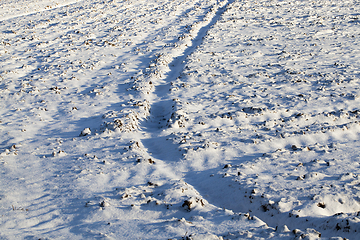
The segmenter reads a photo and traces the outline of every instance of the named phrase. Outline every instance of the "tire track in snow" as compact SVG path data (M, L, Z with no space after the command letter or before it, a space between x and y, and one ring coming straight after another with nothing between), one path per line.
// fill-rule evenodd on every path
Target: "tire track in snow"
M170 123L172 118L179 113L173 112L173 101L169 97L168 92L171 85L171 81L179 77L183 67L182 64L195 50L201 43L208 30L215 24L228 7L234 1L224 1L219 4L214 3L212 6L202 8L206 10L202 17L197 14L195 19L201 17L199 21L192 22L184 27L189 30L184 32L178 37L178 41L173 43L172 47L165 48L159 53L155 59L151 61L148 68L142 70L132 78L133 82L131 90L135 90L135 94L138 95L131 108L125 108L122 115L117 117L113 122L106 123L105 127L118 132L140 131L141 136L134 139L144 151L142 151L140 162L151 158L155 160L160 177L167 173L167 177L173 178L176 174L174 174L172 169L162 161L176 161L183 158L182 154L179 150L177 145L167 141L167 133L163 127L176 126L179 122L175 121L175 125ZM201 5L194 8L194 12L201 10ZM185 11L180 18L185 14L186 19L189 11ZM109 120L113 117L109 115Z
M204 3L198 0L194 5L188 8L182 8L183 10L176 16L174 21L171 17L169 22L155 35L151 33L148 37L152 42L156 44L159 34L172 38L169 40L162 41L162 47L156 47L150 50L156 57L149 61L142 59L138 73L134 74L130 79L130 86L127 90L134 96L127 104L123 104L123 108L120 112L107 114L103 115L105 120L103 130L107 130L119 132L129 132L139 130L141 127L139 122L150 116L150 102L157 96L152 94L155 90L155 86L162 85L167 74L170 70L168 64L173 61L176 57L180 55L191 45L192 35L196 35L197 31L204 25L206 25L213 16L215 10L219 7L215 4ZM171 10L183 7L181 4L173 6L170 6ZM132 49L140 49L144 44L139 43ZM194 23L194 19L201 19L200 21ZM179 24L179 27L172 27ZM146 46L150 46L149 42Z
M182 62L202 43L202 39L207 33L208 29L217 22L228 6L232 1L224 1L219 4L214 1L211 6L209 3L198 2L192 7L183 11L177 18L181 25L180 29L184 29L176 41L164 41L172 43L159 51L155 49L156 58L149 62L149 67L142 69L131 78L133 82L128 89L133 95L134 99L117 114L104 115L104 131L108 130L118 132L133 132L130 141L136 143L139 149L138 162L147 162L150 158L156 162L155 169L152 175L171 178L170 179L179 178L164 160L178 160L183 158L178 146L166 141L166 132L165 136L160 129L166 126L165 119L171 115L172 107L172 102L167 94L172 80L179 76L182 70ZM162 111L167 114L161 115Z
M163 161L175 162L184 158L177 145L167 140L168 134L174 129L181 128L182 121L186 120L186 116L181 115L181 110L177 112L173 103L177 101L169 98L169 90L171 86L171 82L180 76L184 66L183 64L202 42L208 31L221 17L226 10L235 0L222 2L220 5L213 5L201 21L192 23L189 32L180 37L178 42L180 50L176 48L171 49L170 53L160 54L158 58L153 61L153 66L152 75L148 90L144 96L149 104L148 107L149 111L148 120L141 122L141 127L143 135L141 141L149 154L154 156L157 162L163 162L159 167L168 169L167 173L175 171ZM166 128L170 129L167 132Z
M116 114L104 115L105 120L104 129L108 129L112 131L121 132L126 132L135 131L141 128L140 122L148 118L153 119L159 109L165 109L157 106L164 105L166 110L169 106L170 101L158 98L164 97L171 80L175 76L179 75L181 68L175 67L190 55L200 43L202 38L211 25L215 23L230 2L226 1L219 4L214 4L211 6L206 6L198 5L194 7L194 14L190 14L189 11L185 11L179 18L179 22L183 24L184 28L189 30L178 37L178 41L172 43L172 47L164 47L149 64L149 67L142 69L130 79L133 81L128 91L136 90L133 93L135 98L123 109L119 115ZM190 22L186 21L189 17L202 19L200 21ZM197 13L207 9L207 13ZM171 70L170 65L175 65ZM146 126L150 130L153 127ZM153 109L150 114L151 107Z

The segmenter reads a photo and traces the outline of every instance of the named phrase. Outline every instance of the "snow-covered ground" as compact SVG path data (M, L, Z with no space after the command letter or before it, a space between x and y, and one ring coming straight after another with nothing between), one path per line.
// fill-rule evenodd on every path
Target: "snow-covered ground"
M358 239L360 235L360 91L360 2L353 0L344 1L326 0L315 1L249 0L189 0L185 1L151 0L146 1L124 0L87 1L77 0L2 0L0 14L0 239L307 239Z

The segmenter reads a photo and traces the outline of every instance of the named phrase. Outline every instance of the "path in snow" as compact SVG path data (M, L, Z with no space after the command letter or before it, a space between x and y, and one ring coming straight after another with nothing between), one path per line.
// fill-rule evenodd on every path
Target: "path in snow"
M171 83L178 78L183 70L184 64L189 56L202 42L203 38L212 25L216 23L231 2L223 1L220 6L211 6L203 18L193 23L188 29L189 33L184 33L184 36L179 38L180 41L175 43L179 46L166 53L161 53L163 56L155 60L155 68L160 65L159 71L161 75L161 79L156 79L152 80L154 89L148 98L150 113L148 119L141 124L141 128L145 135L150 134L150 136L142 140L148 151L156 153L159 160L172 162L181 160L184 156L179 152L178 145L168 141L168 137L165 132L170 132L165 129L171 127L179 128L182 120L180 116L174 116L174 100L168 95L171 88ZM160 62L164 59L165 62Z

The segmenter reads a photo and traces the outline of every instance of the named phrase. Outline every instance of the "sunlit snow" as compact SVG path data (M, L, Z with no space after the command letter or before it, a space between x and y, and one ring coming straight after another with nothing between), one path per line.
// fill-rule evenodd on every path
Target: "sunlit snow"
M290 1L274 0L189 0L185 1L151 0L145 1L123 0L88 1L78 0L1 0L0 8L0 239L287 239L358 239L360 232L360 128L360 2L353 0Z

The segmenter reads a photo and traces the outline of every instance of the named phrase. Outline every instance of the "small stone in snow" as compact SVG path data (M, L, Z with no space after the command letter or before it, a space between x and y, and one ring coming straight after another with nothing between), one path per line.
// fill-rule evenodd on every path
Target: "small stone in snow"
M66 156L66 155L65 151L61 150L60 150L57 152L54 151L52 154L54 157L57 156Z
M231 164L227 164L223 167L226 168L231 168L233 166Z
M91 134L91 132L90 128L85 128L80 134L80 136L86 136Z
M106 207L110 206L110 204L104 200L104 202L103 200L100 204L101 207Z
M321 203L321 202L316 205L321 208L325 208L326 207L325 203Z

